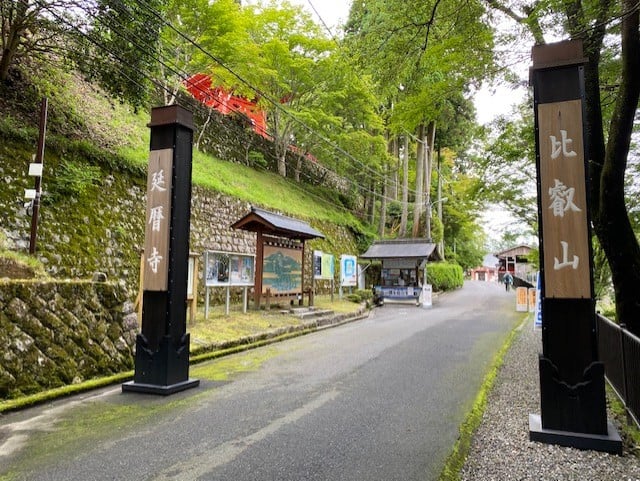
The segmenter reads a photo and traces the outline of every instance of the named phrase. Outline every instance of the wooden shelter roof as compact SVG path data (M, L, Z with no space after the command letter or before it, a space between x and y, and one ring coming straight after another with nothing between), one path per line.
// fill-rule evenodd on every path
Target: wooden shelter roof
M240 219L231 225L232 228L239 229L271 235L293 239L306 240L317 238L324 238L323 234L316 230L307 223L300 220L251 206L251 211Z
M358 256L363 259L377 259L408 258L434 260L440 260L440 256L436 248L436 244L420 238L414 238L410 239L405 239L385 240L375 241L364 254Z
M515 257L526 256L531 252L532 248L526 245L518 245L520 246L513 247L494 254L494 255L500 259L511 257Z

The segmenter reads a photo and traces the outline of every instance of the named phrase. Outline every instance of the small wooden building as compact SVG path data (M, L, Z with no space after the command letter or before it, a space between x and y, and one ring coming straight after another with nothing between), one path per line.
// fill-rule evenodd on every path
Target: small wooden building
M511 273L515 277L528 281L532 274L534 269L527 259L533 249L529 246L525 245L519 245L494 254L499 259L498 270L498 275L500 282L507 271Z
M374 287L375 292L382 302L418 302L427 271L427 262L441 260L436 244L422 238L404 239L375 241L364 254L360 255L360 259L378 260L382 263L380 280Z
M324 238L323 234L314 229L307 223L294 218L252 207L251 211L233 224L232 228L256 232L256 255L254 297L254 308L259 308L263 300L269 303L273 302L302 300L304 289L304 257L305 241L316 238Z
M494 282L498 281L498 270L499 260L494 254L488 254L484 256L482 265L472 269L469 272L471 279L475 281Z

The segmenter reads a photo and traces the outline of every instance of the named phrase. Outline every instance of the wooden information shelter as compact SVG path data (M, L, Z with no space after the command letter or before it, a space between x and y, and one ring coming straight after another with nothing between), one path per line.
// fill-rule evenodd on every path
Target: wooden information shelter
M273 300L285 300L291 302L295 300L302 300L304 289L304 255L305 241L317 238L324 238L323 234L319 232L303 221L254 207L252 207L250 212L233 224L232 228L256 232L256 252L254 298L254 307L258 310L263 300L267 301L267 305Z

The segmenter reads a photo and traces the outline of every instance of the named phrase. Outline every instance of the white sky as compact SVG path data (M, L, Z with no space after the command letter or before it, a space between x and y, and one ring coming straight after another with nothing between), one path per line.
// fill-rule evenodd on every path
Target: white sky
M318 16L331 28L333 34L335 31L335 26L344 24L347 21L351 4L351 0L290 0L291 4L296 4L301 6L311 13L314 19L322 24ZM317 11L318 15L313 10Z
M474 102L476 109L478 123L485 124L489 122L499 115L508 115L513 111L514 107L524 100L526 92L522 89L514 89L502 86L492 88L485 86L474 95Z

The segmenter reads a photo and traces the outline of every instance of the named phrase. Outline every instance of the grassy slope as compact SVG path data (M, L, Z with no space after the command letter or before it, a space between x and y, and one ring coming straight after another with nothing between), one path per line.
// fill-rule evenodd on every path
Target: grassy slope
M98 163L121 171L146 172L149 145L148 112L135 112L129 107L111 99L103 92L82 80L75 74L49 68L48 75L25 75L33 80L34 84L20 83L20 91L2 91L4 99L0 103L0 138L11 139L15 145L24 145L24 152L32 152L37 141L39 102L43 95L49 99L49 112L46 156L59 152L93 164ZM301 218L323 220L352 227L359 231L367 231L367 227L348 211L315 194L313 186L297 184L272 173L258 171L246 166L220 160L194 151L193 184L255 204Z

